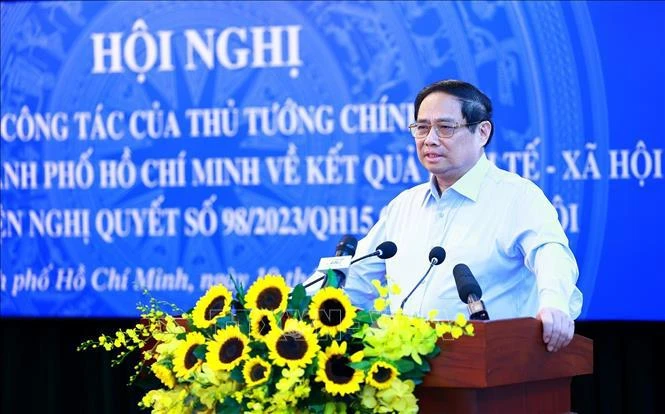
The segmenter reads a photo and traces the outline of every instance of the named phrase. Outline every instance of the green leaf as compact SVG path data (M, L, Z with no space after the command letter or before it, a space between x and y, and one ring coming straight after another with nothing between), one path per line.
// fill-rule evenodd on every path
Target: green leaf
M244 306L245 302L245 293L246 293L242 284L240 281L236 280L236 279L232 274L230 275L229 276L231 281L234 287L236 294L235 296L238 302L243 306Z
M307 295L306 290L303 286L302 284L297 284L299 285L296 285L291 293L291 300L296 303L298 303L302 302Z
M205 361L205 355L207 351L207 346L204 344L202 344L197 346L193 352L194 355L197 359Z
M357 312L355 320L358 322L365 324L370 325L377 319L376 315L373 315L373 312L372 312L364 310Z
M372 365L374 361L368 360L362 360L358 362L354 362L347 364L347 365L355 369L360 370L365 370L369 369Z
M441 352L440 348L437 345L430 353L426 355L426 358L430 359L430 360L439 355Z
M395 364L397 368L400 373L406 373L412 370L418 366L413 362L413 361L405 359L401 359L397 361L396 360Z
M423 359L421 364L419 366L422 372L427 373L431 371L431 369L430 365L427 360Z
M242 412L241 406L233 397L227 396L221 403L217 405L216 410L216 414L238 414Z
M227 326L231 325L235 325L235 322L232 315L227 315L216 320L216 325L221 328L225 328Z
M326 286L331 286L336 287L340 286L340 282L339 277L336 272L335 273L332 269L328 269L327 273L327 277Z
M314 404L309 406L310 413L319 414L324 414L325 410L325 404Z
M244 378L242 372L242 370L240 366L239 366L230 371L230 378L239 383L244 383Z
M303 316L306 312L312 299L307 295L305 288L299 283L293 290L289 299L288 304L288 308L290 313L297 313L296 318L301 320L303 319L302 314Z

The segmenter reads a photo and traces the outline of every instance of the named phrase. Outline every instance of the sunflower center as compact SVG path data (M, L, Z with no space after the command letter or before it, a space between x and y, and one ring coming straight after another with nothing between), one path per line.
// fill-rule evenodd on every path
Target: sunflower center
M383 383L391 379L392 374L392 370L389 369L384 367L379 366L376 372L372 376L375 381L379 383Z
M224 342L220 348L219 354L219 358L222 363L230 363L234 361L241 356L244 349L244 343L240 339L236 338L231 338Z
M344 319L346 315L345 309L342 303L337 299L331 298L333 299L328 299L322 302L319 311L319 317L322 324L328 326L338 326Z
M308 344L304 337L298 332L286 332L280 336L276 346L276 350L281 357L288 360L298 360L304 357L308 349Z
M258 381L264 378L267 370L266 367L260 364L256 364L251 368L250 373L250 379L253 381Z
M258 308L262 309L273 310L277 309L281 305L282 299L282 292L278 288L274 287L268 287L260 292L257 298L257 302Z
M350 382L353 377L355 370L347 365L350 361L348 358L342 355L332 355L326 362L325 370L327 378L332 382L339 384L345 384Z
M270 322L270 320L266 315L262 316L259 322L259 325L258 330L260 335L263 336L267 335L271 330L272 328Z
M198 360L194 354L194 351L198 345L199 344L190 346L185 355L184 361L184 365L186 369L190 369L195 366Z
M211 320L223 310L225 303L225 299L222 295L214 299L208 306L205 311L204 316L207 320Z

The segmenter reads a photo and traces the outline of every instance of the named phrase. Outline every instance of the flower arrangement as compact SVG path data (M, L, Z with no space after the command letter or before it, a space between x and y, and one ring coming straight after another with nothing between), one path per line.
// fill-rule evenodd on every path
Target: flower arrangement
M389 289L399 293L398 286L383 286L377 281L372 281L379 294L372 311L356 309L342 289L326 287L309 297L301 284L290 290L281 275L267 275L257 280L247 291L236 283L234 296L223 284L212 287L198 301L193 309L178 318L170 315L182 313L176 306L150 298L150 305L139 305L143 320L133 328L83 342L78 349L99 348L118 352L112 363L119 364L131 353L137 351L142 354L129 383L149 374L158 385L146 393L139 405L156 413L346 413L414 413L418 411L414 390L429 370L428 360L439 354L437 339L444 336L454 340L462 335L473 335L473 326L460 314L454 322L435 322L398 313L391 315L379 313L387 306Z

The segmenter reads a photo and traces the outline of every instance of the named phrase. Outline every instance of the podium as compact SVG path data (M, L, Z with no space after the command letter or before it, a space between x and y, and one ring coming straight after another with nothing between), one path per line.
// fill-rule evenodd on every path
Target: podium
M568 346L556 352L548 352L542 340L542 323L534 317L491 321L472 321L476 332L473 337L464 336L454 341L440 340L441 354L431 361L431 371L416 390L421 413L513 413L570 413L570 385L573 376L593 373L593 341L577 334Z

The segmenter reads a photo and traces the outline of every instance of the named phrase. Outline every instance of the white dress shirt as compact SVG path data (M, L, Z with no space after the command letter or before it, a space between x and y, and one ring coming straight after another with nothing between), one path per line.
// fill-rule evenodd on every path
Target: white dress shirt
M378 293L370 281L377 278L385 285L386 278L400 287L402 293L390 295L390 311L394 313L429 267L429 253L433 246L442 246L447 253L444 262L431 270L427 277L405 304L404 313L426 317L433 308L438 311L436 319L452 320L459 313L469 316L466 306L459 298L452 271L457 263L467 264L483 290L482 298L491 319L535 316L542 307L553 307L567 312L573 319L580 315L583 294L576 288L578 268L554 209L541 190L530 181L494 166L483 154L473 168L439 196L433 179L403 192L390 202L384 214L358 245L355 257L373 252L378 244L387 240L394 241L399 249L394 257L385 261L375 257L360 261L350 267L345 289L355 305L370 310Z

